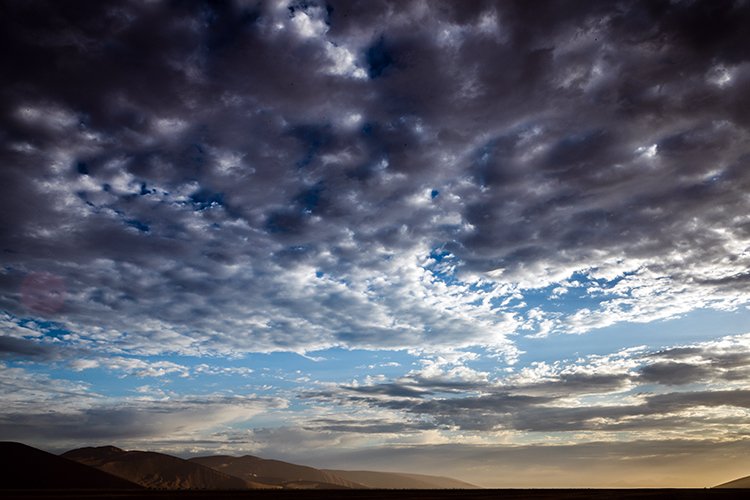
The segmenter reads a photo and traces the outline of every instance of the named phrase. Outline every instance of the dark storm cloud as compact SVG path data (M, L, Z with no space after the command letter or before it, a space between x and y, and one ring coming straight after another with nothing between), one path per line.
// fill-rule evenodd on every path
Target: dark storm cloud
M18 317L41 314L75 331L70 341L141 352L310 350L335 345L371 348L485 343L510 348L501 334L519 326L496 312L485 313L469 303L462 311L423 299L418 262L437 247L456 255L460 272L505 270L499 279L529 287L568 277L574 270L619 269L641 275L671 278L672 287L650 297L671 297L698 283L712 290L683 303L695 308L720 300L744 302L748 203L748 77L746 24L750 7L739 2L549 2L531 7L522 2L346 2L293 4L229 2L11 2L3 2L0 30L3 47L0 104L2 127L0 230L4 260L0 307ZM58 308L29 309L20 284L32 272L50 273L64 282L65 302ZM632 298L612 315L626 315L640 304ZM658 284L653 280L640 287L643 297Z
M26 339L4 336L0 336L0 357L15 357L30 358L42 360L48 360L56 357L57 349L51 346L40 344Z

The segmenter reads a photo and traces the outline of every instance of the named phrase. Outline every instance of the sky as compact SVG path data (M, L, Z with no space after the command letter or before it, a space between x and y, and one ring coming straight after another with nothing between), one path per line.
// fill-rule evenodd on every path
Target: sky
M215 453L259 455L322 467L442 473L487 487L708 486L750 474L750 23L748 1L286 1L1 1L0 6L0 375L0 437L55 451L105 443L190 457Z

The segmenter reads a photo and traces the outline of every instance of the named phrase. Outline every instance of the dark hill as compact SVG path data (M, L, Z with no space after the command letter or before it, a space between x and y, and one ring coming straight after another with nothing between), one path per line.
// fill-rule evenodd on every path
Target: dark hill
M218 455L192 458L191 461L248 481L256 481L283 486L289 488L333 489L344 488L364 488L364 486L353 481L348 480L333 473L305 466L293 464L277 460L264 459L248 455L240 457Z
M139 485L89 466L16 442L0 442L0 489L142 489Z
M327 470L326 471L349 480L359 483L369 488L388 489L478 489L478 486L451 478L429 475L385 472L363 471Z
M213 489L218 490L251 489L265 486L238 478L212 469L199 464L161 453L141 451L125 451L112 446L91 447L72 450L62 455L64 457L149 488L162 489Z
M743 489L750 489L750 476L744 477L720 484L714 487L715 488L728 489L732 488Z

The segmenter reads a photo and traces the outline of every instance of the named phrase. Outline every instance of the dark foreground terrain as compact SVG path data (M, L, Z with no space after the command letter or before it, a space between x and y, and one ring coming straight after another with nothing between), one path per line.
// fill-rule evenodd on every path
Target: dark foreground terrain
M621 489L564 489L560 490L546 489L529 490L519 489L488 489L482 490L294 490L206 491L169 491L77 490L16 491L0 490L0 497L9 500L50 500L55 499L74 500L98 500L103 499L126 500L206 500L210 499L227 500L379 500L383 499L410 500L491 500L550 499L584 500L647 499L672 500L716 499L716 500L750 498L750 489Z

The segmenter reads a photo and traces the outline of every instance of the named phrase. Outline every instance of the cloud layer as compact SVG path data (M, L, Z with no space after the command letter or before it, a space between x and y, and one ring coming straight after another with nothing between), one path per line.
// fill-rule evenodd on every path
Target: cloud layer
M18 317L47 316L73 331L81 343L105 342L126 350L153 352L312 350L333 346L400 348L419 345L481 344L511 351L506 335L524 327L538 332L586 330L622 321L667 317L701 307L733 308L746 302L744 282L748 265L746 85L745 38L741 35L748 8L732 2L705 4L629 2L615 6L561 2L531 9L519 3L336 3L188 4L136 3L60 5L42 2L4 6L5 75L3 79L3 250L2 307ZM525 291L557 285L558 297L578 284L598 298L590 307L565 311L516 309Z

